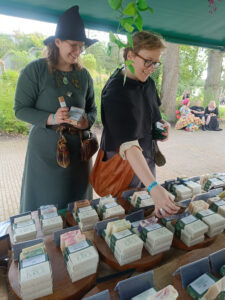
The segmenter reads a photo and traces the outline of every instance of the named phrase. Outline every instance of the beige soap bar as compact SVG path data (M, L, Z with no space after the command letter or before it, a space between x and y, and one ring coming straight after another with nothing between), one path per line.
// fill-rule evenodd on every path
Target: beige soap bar
M178 296L178 292L177 291L172 285L169 285L167 286L163 289L159 291L155 294L151 296L148 297L147 300L176 300Z
M222 278L210 287L207 292L202 298L202 300L210 300L214 299L218 296L221 291L225 290L225 277Z

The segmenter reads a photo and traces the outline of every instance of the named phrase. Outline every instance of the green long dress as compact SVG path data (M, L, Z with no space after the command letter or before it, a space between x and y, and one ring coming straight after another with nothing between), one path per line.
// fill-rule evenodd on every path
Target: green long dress
M70 164L67 168L63 168L58 165L56 159L56 150L59 134L53 129L46 128L46 123L50 113L55 113L60 106L57 98L63 95L68 107L74 106L84 108L91 127L96 119L96 108L94 98L93 82L88 71L84 68L79 71L63 72L57 71L52 74L49 73L47 64L45 59L38 59L25 67L20 74L17 85L15 97L15 104L14 108L16 117L32 125L29 135L21 192L20 207L20 212L35 210L42 205L52 204L56 205L59 209L66 208L68 203L78 200L85 199L92 199L92 188L89 183L89 175L92 164L91 160L83 163L80 159L80 139L78 135L72 135L66 134L70 156Z

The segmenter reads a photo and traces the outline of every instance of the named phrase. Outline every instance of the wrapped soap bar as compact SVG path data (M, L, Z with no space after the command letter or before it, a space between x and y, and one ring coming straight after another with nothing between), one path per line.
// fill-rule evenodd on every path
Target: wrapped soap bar
M199 211L205 210L209 208L209 204L206 202L202 200L197 200L199 201L191 201L188 207L188 212L189 210L190 214L196 215Z
M171 285L169 285L164 288L156 293L148 297L147 300L176 300L178 297L178 293L176 289Z
M69 115L71 120L77 122L81 121L81 120L85 113L85 110L82 108L71 106L69 111Z
M57 213L57 208L53 205L43 205L45 206L40 206L40 213L41 215L45 215L53 213Z
M225 277L223 277L211 286L210 286L208 290L204 295L202 299L203 300L211 300L216 298L221 292L225 290Z
M90 207L90 205L91 205L89 200L85 199L86 200L75 201L74 206L74 212L76 216L77 214L77 210L80 208L86 207Z
M197 221L198 219L194 216L190 215L188 216L183 218L177 221L177 223L175 225L175 230L178 231L179 231L185 228L186 225L187 227L187 225Z
M31 217L32 219L31 214L27 214L29 215L26 215L14 218L13 223L16 224L20 222L27 221L31 219Z
M204 234L199 236L195 238L192 238L189 234L184 231L186 230L181 230L181 234L180 238L184 243L186 245L189 247L193 246L194 245L198 244L204 241L205 237Z
M188 285L187 290L188 294L194 299L201 299L203 296L214 283L217 282L218 279L213 276L213 275L209 273L205 273Z
M225 276L225 265L224 265L220 268L220 272L221 276Z
M221 200L222 199L218 196L214 196L216 197L211 197L207 199L207 203L210 205L217 201Z

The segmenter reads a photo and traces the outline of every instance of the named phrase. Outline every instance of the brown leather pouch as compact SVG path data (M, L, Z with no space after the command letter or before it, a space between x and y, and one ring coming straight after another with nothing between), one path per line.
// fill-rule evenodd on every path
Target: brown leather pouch
M110 194L114 197L118 195L123 191L127 189L131 182L134 175L134 172L130 165L127 161L122 159L119 153L113 156L113 157L106 161L103 160L104 156L104 151L100 148L94 165L90 177L90 182L98 195L103 196Z
M80 131L81 148L80 150L81 156L81 160L84 161L88 161L97 151L99 147L99 144L96 136L93 132L89 131L89 137L85 139L83 139L83 133L84 132Z

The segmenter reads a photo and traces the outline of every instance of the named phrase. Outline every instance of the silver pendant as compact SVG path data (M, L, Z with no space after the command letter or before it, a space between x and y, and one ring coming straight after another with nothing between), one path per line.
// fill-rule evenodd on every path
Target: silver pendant
M69 97L73 96L72 95L72 92L71 91L67 91L66 95Z

